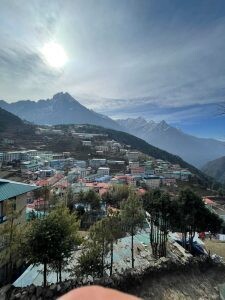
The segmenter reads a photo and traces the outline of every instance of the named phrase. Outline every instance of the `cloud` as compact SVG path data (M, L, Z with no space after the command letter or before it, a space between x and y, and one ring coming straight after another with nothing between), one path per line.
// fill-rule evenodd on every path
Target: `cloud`
M1 42L0 53L0 73L1 97L12 101L26 97L33 99L46 98L61 90L67 91L87 105L97 110L114 115L123 111L141 111L146 106L157 105L162 108L167 107L187 107L195 104L216 103L224 100L225 92L225 64L224 60L225 46L224 34L225 18L225 5L223 1L219 1L215 4L206 0L174 1L164 0L160 1L154 0L133 1L117 0L113 1L103 0L95 1L91 0L63 1L10 1L2 0L0 15L0 38ZM43 64L39 49L51 39L63 46L69 57L68 63L62 71L58 72ZM15 89L10 88L16 83Z

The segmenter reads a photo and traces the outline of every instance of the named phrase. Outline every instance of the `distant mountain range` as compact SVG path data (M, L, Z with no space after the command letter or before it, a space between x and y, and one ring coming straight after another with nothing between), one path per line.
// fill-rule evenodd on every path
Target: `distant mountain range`
M179 156L188 162L200 168L208 162L217 158L225 155L225 142L222 142L212 139L199 138L186 134L180 130L169 125L164 121L157 123L153 121L147 121L141 117L134 119L130 118L125 120L121 120L115 121L108 117L88 109L82 105L69 94L60 92L54 95L52 99L42 100L37 101L23 100L12 103L8 103L4 100L0 100L0 107L16 115L25 120L38 124L46 125L67 124L90 124L127 132L143 139L152 145Z
M200 168L204 165L209 161L222 156L225 155L225 143L217 140L212 139L200 138L187 134L176 128L171 126L164 121L157 123L153 121L147 121L140 117L135 119L129 118L125 120L117 120L118 124L122 127L128 132L141 138L146 140L149 143L155 146L165 150L181 157L186 161L199 168Z
M208 175L215 178L218 181L224 184L225 184L225 156L222 157L217 159L209 162L202 168L202 171Z
M157 159L162 159L174 164L178 164L182 167L188 169L199 178L199 183L204 185L211 186L212 182L212 179L199 170L193 166L189 164L179 157L168 152L160 149L149 144L145 141L135 136L125 132L115 130L93 125L85 125L78 129L82 132L91 133L97 133L106 134L109 138L124 144L130 145L132 149L138 150ZM1 108L0 109L0 128L4 128L4 130L0 131L0 139L6 137L12 138L19 147L23 147L32 144L33 141L35 145L41 139L40 135L36 134L37 125L32 125L28 123L23 121L18 117L7 111ZM69 144L74 145L71 140L71 137L66 135L62 137L62 143L65 143L64 147L68 147ZM59 125L54 128L65 130L66 125ZM49 140L44 139L44 143Z
M23 100L16 102L12 103L8 103L4 100L0 100L0 107L20 117L21 118L36 124L48 125L65 124L92 124L115 129L121 129L118 123L106 116L97 113L93 111L88 109L82 105L69 94L60 92L54 95L52 99L42 100L37 101Z

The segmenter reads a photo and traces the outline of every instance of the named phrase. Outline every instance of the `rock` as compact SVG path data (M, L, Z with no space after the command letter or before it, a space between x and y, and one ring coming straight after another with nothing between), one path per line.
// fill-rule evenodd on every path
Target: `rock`
M29 299L33 300L36 300L38 298L34 295L31 295L33 296Z
M8 295L12 289L12 286L13 285L9 284L4 286L0 289L0 299L2 300L6 300L8 296Z
M61 290L62 289L60 284L57 284L57 289L56 287L57 292L60 292Z
M38 298L42 295L43 291L42 287L38 286L36 288L36 297Z
M89 274L87 279L91 284L93 281L93 277L90 275Z
M71 282L70 281L66 281L65 283L64 281L64 287L63 285L64 290L68 290L70 288L71 284Z
M30 300L30 296L29 298L28 294L22 294L21 298L19 299L24 300Z
M50 287L50 290L54 292L55 291L57 291L57 285L56 284L52 284Z
M53 291L49 289L48 289L45 294L45 298L49 298L52 299L52 298L54 295Z
M35 287L32 283L32 285L30 285L29 290L29 294L31 295L35 294L36 290L36 285Z
M14 295L15 299L21 299L22 293L20 292Z
M8 284L4 286L0 289L0 295L2 295L9 292L9 291L12 287L12 285L10 284Z

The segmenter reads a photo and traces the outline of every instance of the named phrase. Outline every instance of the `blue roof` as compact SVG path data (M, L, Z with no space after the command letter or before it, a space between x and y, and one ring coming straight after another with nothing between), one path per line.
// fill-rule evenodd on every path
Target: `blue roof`
M0 179L0 202L17 196L30 192L39 188L38 186L34 185L26 184L24 183L11 181L3 179Z

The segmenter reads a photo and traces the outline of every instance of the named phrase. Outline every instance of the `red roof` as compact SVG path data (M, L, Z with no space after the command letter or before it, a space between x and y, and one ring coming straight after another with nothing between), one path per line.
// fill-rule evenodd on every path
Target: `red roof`
M209 204L207 205L212 205L216 203L207 197L204 197L203 200L206 205Z

